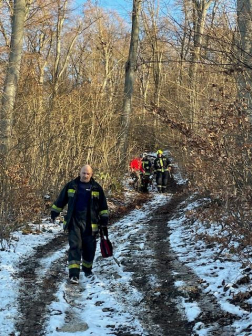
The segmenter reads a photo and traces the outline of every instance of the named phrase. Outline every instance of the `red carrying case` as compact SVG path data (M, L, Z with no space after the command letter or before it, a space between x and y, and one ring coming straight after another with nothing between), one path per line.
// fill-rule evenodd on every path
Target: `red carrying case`
M100 247L101 253L103 258L105 258L113 256L113 248L112 244L108 238L108 236L104 236L101 231Z

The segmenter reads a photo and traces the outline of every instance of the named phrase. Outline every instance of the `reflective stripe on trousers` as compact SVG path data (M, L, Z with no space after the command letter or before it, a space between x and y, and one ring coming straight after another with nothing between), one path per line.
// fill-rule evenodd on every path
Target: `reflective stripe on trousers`
M89 270L89 272L92 268L93 261L95 256L96 246L96 238L92 235L91 226L86 227L86 213L82 212L75 215L73 218L69 227L69 236L68 234L69 244L68 262L69 268L69 276L75 276L79 277L80 267L81 261L82 259L82 270L84 271Z

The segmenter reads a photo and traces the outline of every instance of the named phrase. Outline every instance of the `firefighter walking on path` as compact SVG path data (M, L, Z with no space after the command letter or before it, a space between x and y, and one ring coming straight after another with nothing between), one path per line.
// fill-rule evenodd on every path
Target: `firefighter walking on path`
M169 159L165 156L164 157L163 152L162 150L158 150L156 159L154 161L154 167L156 175L156 179L157 187L159 193L163 192L163 193L167 191L167 188L168 182L171 177L170 178L171 170L171 163Z
M148 186L150 181L151 167L152 166L151 162L148 157L148 155L147 153L143 153L142 156L142 168L140 173L141 177L141 191L144 192L148 192Z
M141 185L140 176L140 172L142 169L142 163L141 158L137 157L138 158L133 158L130 162L129 167L130 171L130 175L133 180L133 185L135 190L139 191L140 189L140 183Z
M68 232L69 245L68 262L69 274L70 282L78 285L80 272L81 269L87 277L92 275L92 269L96 248L96 236L100 228L106 236L107 232L108 218L108 208L106 198L102 187L92 178L93 172L91 166L85 164L80 171L80 176L69 182L64 186L57 199L52 206L51 213L51 218L53 222L67 204L68 205L67 214L64 219L64 230Z

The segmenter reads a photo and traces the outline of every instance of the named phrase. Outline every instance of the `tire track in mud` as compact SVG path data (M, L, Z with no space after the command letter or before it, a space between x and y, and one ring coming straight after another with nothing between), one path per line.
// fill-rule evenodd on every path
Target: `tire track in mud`
M60 283L65 276L65 267L62 266L66 263L66 257L65 255L61 258L51 263L50 267L48 267L47 274L41 278L36 273L40 267L40 261L48 255L61 249L67 244L67 238L66 234L61 234L43 246L38 246L34 255L31 256L22 263L20 265L20 270L17 275L18 279L21 279L20 290L20 294L18 300L19 307L18 310L19 315L15 327L20 336L39 336L46 335L43 331L43 327L45 322L47 305L49 305L55 298L54 296Z
M67 254L52 262L46 271L45 275L41 277L37 273L41 267L40 262L48 256L66 247L66 253L68 248L68 240L66 232L55 237L45 245L38 246L35 250L34 254L30 256L19 265L19 270L16 276L20 281L20 290L18 300L18 313L17 320L15 324L16 331L19 336L46 336L44 328L48 314L48 307L55 299L55 293L62 282L66 277L66 266ZM114 211L110 218L110 224L124 216L137 206L140 206L150 199L150 195L137 195L136 199L131 203L125 206L120 206L120 211Z
M131 254L127 257L131 260L130 264L126 262L125 271L129 271L133 272L133 278L132 285L145 295L144 299L144 303L146 307L139 318L145 326L151 336L186 336L199 335L192 331L196 322L200 322L212 328L208 335L215 336L229 336L235 334L230 325L232 316L222 311L214 296L209 294L203 293L200 284L200 280L192 270L179 260L177 255L172 250L169 243L170 230L167 224L169 220L177 216L182 211L185 206L184 202L188 196L187 192L181 191L173 194L166 204L154 211L150 219L145 224L143 235L146 235L145 250L153 250L155 255L135 254L133 249ZM182 311L178 309L178 304L182 297L186 298L192 301L196 301L201 310L201 314L192 323L188 322ZM186 284L188 290L182 291L173 284L179 280L183 280ZM141 232L139 237L131 237L131 245L135 246L141 242ZM197 292L190 292L190 288L197 288Z
M168 235L167 228L168 215L163 212L168 208L175 212L176 207L186 198L186 194L182 193L179 197L175 192L169 199L167 196L167 203L161 206L153 212L151 216L143 225L142 232L138 232L138 236L131 237L131 246L135 247L141 244L145 235L144 248L144 252L139 252L138 248L132 248L131 252L128 256L129 262L124 262L125 271L132 272L133 275L132 286L136 287L144 296L141 312L139 319L151 336L185 336L190 335L190 326L186 320L177 309L177 303L175 300L177 295L174 285L174 279L171 273L171 262L174 257L171 253L170 248L166 241L164 244L161 239L167 239Z

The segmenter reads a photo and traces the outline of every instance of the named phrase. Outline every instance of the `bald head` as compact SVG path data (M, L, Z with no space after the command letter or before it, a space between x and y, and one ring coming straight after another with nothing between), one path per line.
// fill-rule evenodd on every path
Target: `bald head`
M93 174L93 171L90 165L85 165L81 168L80 173L80 181L82 182L86 182L87 184L90 180Z

